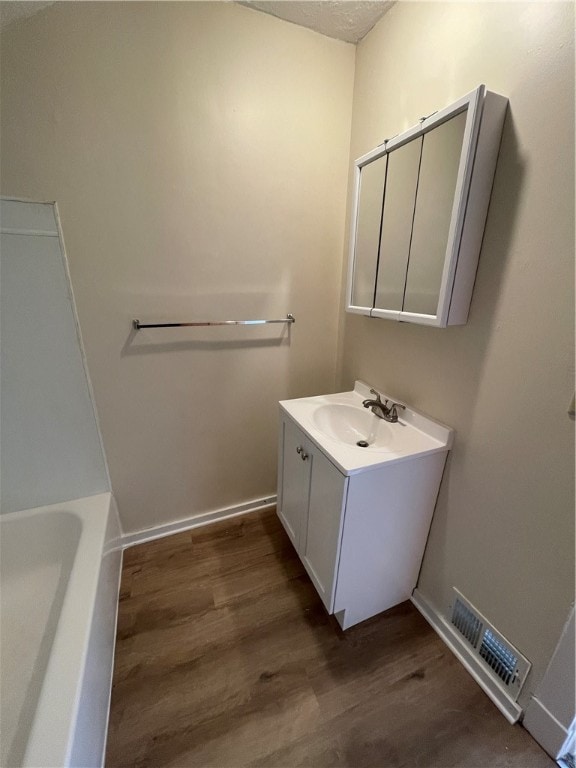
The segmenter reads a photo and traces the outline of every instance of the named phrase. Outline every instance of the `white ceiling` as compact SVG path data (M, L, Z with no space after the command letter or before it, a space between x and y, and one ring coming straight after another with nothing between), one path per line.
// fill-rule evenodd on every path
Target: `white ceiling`
M244 6L270 14L295 24L309 28L327 36L355 44L364 37L374 25L389 9L395 3L389 0L366 0L359 2L352 0L237 0ZM51 5L54 0L29 0L22 2L15 0L3 0L0 4L0 29L4 28L14 20L32 15L47 6Z
M314 30L327 36L356 44L367 34L374 25L390 8L395 3L388 0L366 0L362 2L351 0L237 0L244 6L273 15L285 20Z

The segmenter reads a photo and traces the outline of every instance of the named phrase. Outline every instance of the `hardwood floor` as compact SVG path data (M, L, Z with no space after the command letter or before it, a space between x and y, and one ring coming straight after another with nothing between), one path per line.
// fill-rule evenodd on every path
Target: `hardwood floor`
M406 603L343 633L333 618L328 616L274 513L254 513L128 549L124 558L106 766L197 768L274 768L345 766L352 768L416 766L439 768L545 767L555 765L521 726L510 726L411 604Z

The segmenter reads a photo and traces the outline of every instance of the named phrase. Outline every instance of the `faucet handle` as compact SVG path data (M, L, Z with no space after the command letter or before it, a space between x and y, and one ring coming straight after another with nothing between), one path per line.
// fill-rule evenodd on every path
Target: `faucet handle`
M397 409L400 408L404 410L406 409L406 405L392 401L386 400L386 407L390 416L394 420L392 421L397 421L398 417Z
M370 389L370 393L374 395L376 397L376 401L379 403L381 403L381 397L379 393L374 389Z

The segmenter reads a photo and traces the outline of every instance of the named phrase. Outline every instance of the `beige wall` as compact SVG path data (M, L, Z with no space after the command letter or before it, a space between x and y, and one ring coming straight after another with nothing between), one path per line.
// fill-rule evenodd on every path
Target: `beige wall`
M32 18L12 23L2 36L2 194L58 200L82 329L115 493L127 532L276 493L277 400L334 389L338 314L355 48L231 3L177 3L57 3ZM284 316L289 311L298 319L288 338L285 326L130 332L130 319L223 319Z
M574 596L574 563L573 422L566 413L574 390L574 12L571 3L398 3L357 48L351 152L352 159L482 83L511 99L468 325L441 330L343 314L341 320L340 385L347 389L357 376L455 427L457 435L440 493L419 584L424 595L444 613L454 584L535 664L532 680L522 696L525 704L530 687L536 685L554 649Z

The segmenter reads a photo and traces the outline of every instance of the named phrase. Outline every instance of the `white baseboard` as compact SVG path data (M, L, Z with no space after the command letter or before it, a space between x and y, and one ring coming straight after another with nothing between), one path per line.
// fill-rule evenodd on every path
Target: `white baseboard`
M523 709L505 693L492 679L484 668L477 655L471 651L448 622L428 601L419 590L415 589L411 598L412 602L488 696L511 724L515 723L522 717Z
M272 508L276 505L277 497L272 496L254 500L241 504L193 516L170 523L123 535L121 542L123 549L139 544L168 536L173 534L209 524L226 519L256 511Z
M527 707L523 725L550 756L555 759L562 756L567 749L563 751L562 749L566 742L568 737L568 731L546 707L537 697L533 696Z
M575 658L575 620L574 607L572 607L546 671L526 708L523 725L550 755L557 760L568 754L574 755L576 744Z

